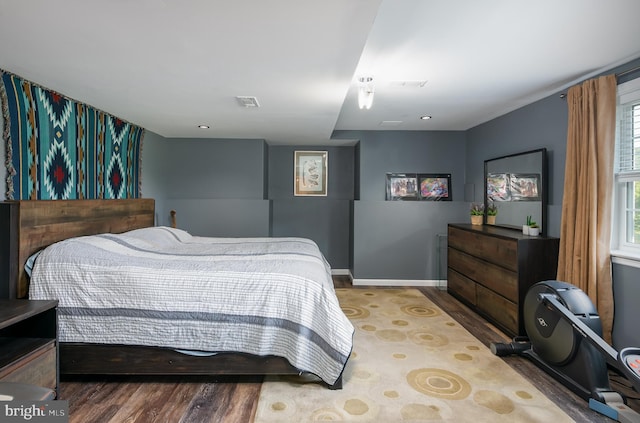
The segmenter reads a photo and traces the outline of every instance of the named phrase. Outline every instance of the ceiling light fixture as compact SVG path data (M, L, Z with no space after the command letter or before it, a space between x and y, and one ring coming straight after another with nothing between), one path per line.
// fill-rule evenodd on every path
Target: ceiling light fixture
M208 129L211 128L207 125L198 125L198 128L203 129Z
M359 81L358 94L358 103L360 109L370 109L372 105L374 95L373 78L371 77L360 77L358 81Z
M423 120L428 120L432 119L432 116L428 115L423 115L425 116L420 116L420 119Z

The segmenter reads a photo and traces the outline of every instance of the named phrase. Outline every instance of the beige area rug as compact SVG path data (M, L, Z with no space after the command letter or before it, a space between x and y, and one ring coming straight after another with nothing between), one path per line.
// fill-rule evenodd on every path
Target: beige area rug
M344 388L333 392L324 385L303 377L270 377L263 384L255 418L256 423L277 422L343 421L356 422L413 422L436 421L475 422L573 422L568 416L533 386L416 289L336 289L342 308L355 326L354 348L344 375Z

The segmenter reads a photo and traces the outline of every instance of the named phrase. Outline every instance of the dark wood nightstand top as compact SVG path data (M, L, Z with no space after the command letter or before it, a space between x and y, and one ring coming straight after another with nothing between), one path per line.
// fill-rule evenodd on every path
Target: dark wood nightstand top
M11 326L16 323L56 307L58 304L58 300L46 300L0 299L0 329Z

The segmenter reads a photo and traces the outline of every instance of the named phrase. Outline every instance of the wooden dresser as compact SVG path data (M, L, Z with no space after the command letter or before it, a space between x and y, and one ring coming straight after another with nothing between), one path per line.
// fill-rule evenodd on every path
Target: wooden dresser
M448 292L476 311L510 336L526 335L522 314L522 307L527 290L538 281L556 279L559 244L559 238L523 235L520 231L488 225L449 224L447 259L448 263L447 278Z

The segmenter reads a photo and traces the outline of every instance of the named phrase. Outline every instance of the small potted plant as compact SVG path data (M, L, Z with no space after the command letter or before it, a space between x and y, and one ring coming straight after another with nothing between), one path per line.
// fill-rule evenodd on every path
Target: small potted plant
M531 221L529 225L528 234L531 236L538 236L540 232L540 229L538 225L535 221Z
M532 216L527 216L526 224L524 225L523 226L523 234L533 236L538 236L540 232L540 228L536 222L532 220Z
M496 220L496 217L498 213L498 209L496 205L492 202L493 203L489 203L489 204L486 210L487 210L487 224L494 225Z
M483 221L484 211L484 204L480 203L472 203L470 210L471 222L474 225L482 225Z

